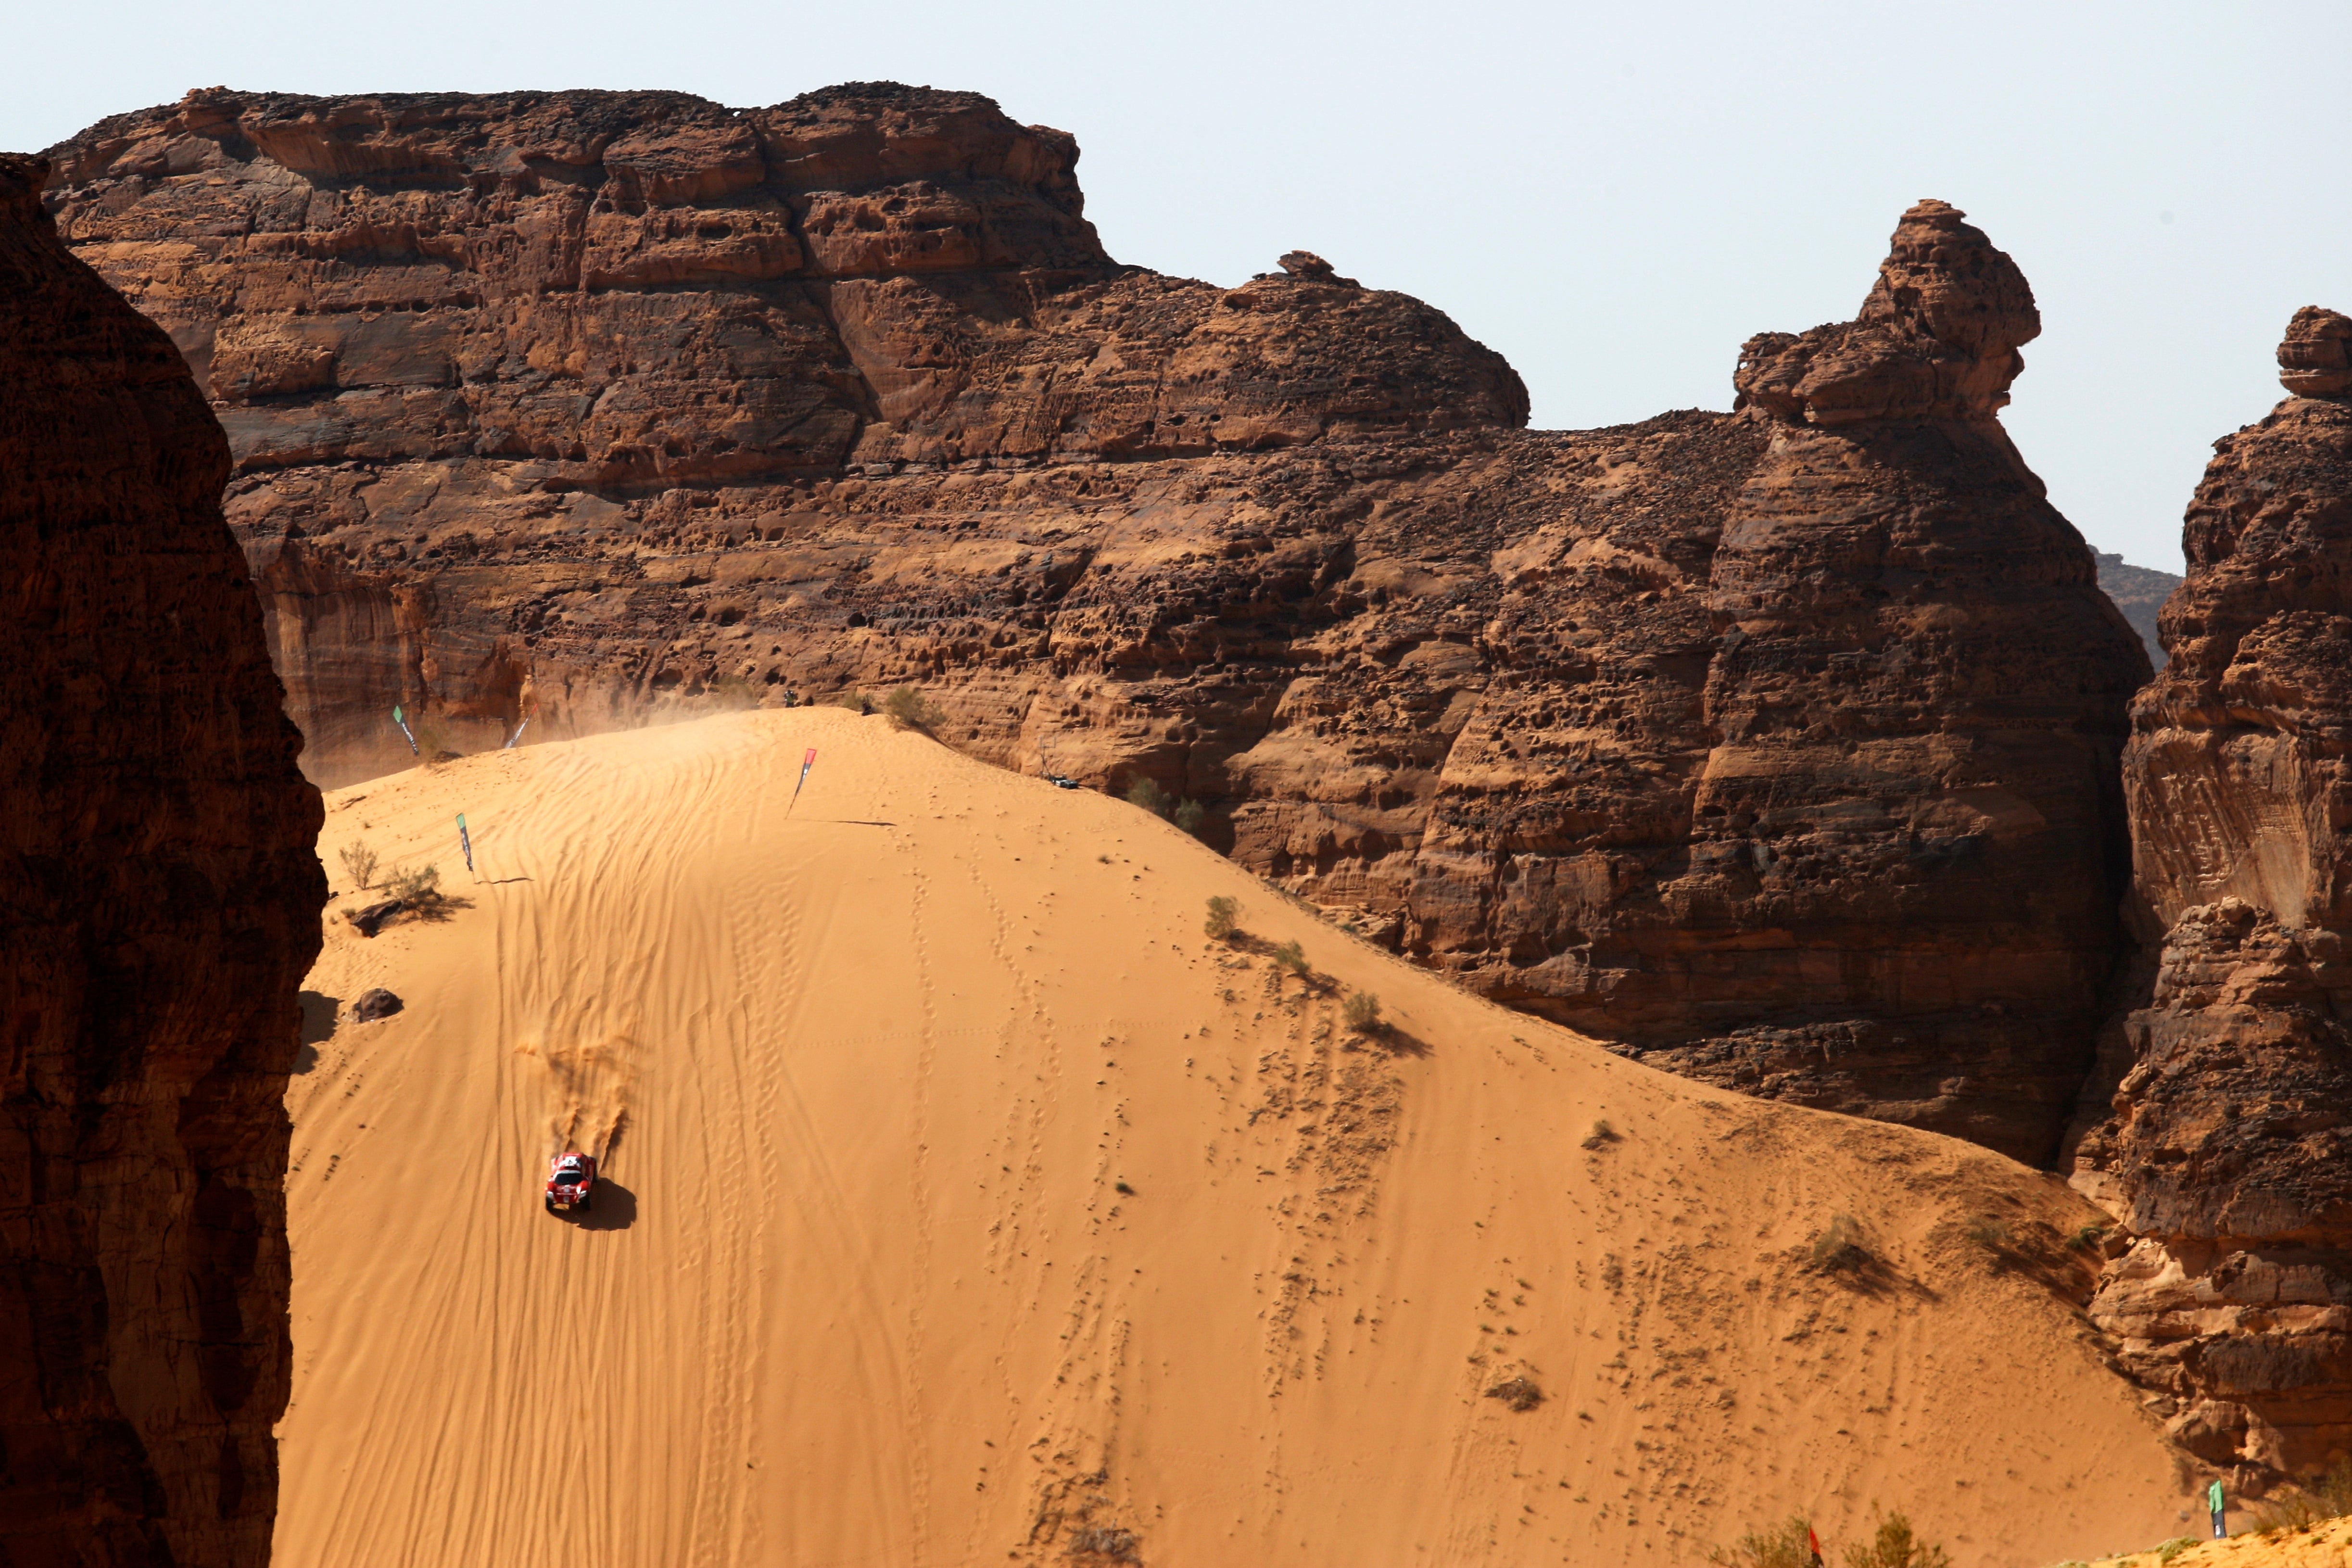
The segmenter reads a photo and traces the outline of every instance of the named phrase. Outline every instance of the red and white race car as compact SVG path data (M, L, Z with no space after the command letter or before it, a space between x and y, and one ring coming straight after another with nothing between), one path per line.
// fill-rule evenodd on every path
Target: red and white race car
M545 1205L548 1212L589 1211L597 1164L593 1156L576 1152L568 1152L554 1158L546 1187Z

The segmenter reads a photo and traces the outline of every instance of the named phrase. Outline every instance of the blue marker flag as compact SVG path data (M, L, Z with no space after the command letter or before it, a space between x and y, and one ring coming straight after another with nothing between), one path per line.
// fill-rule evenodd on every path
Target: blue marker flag
M461 847L469 873L473 872L474 867L469 834L464 814L460 813L457 816L457 824L460 837Z

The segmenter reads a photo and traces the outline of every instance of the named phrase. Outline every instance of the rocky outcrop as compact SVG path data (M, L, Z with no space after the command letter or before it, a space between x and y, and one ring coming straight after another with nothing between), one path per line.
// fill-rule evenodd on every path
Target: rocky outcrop
M2126 1362L2160 1394L2177 1436L2203 1458L2263 1474L2309 1468L2352 1447L2352 411L2351 321L2309 308L2296 314L2277 355L2289 396L2261 422L2219 442L2185 520L2189 574L2161 616L2169 664L2136 701L2125 773L2135 834L2135 894L2161 956L2148 1004L2128 1014L2116 1038L2119 1082L2078 1150L2076 1183L2115 1210L2134 1239L2094 1301L2093 1316L2125 1341Z
M1767 447L1728 507L1710 568L1707 605L1718 637L1699 713L1709 744L1685 784L1689 814L1683 863L1644 900L1612 899L1610 943L1628 958L1595 973L1566 1016L1590 1028L1631 1007L1654 1009L1645 1059L1733 1086L1940 1128L2039 1163L2053 1155L2064 1110L2079 1087L2119 936L2112 915L2126 852L2113 777L2125 704L2147 668L2128 628L2096 590L2089 551L2045 499L1995 417L2040 322L2022 274L1953 207L1928 200L1904 215L1886 262L1854 322L1749 341L1735 377L1742 405L1763 415Z
M1313 440L1523 422L1527 396L1511 369L1420 302L1341 279L1315 258L1231 291L1115 265L1083 216L1069 135L1015 124L977 95L865 83L741 113L679 94L575 93L333 99L194 92L177 108L109 120L62 148L52 205L61 231L176 341L211 387L242 476L229 503L272 608L273 645L320 779L335 783L402 764L408 753L383 717L404 699L463 747L496 742L535 710L546 733L629 721L646 699L719 677L669 647L608 649L574 679L536 647L548 598L592 587L562 569L496 586L468 569L523 551L560 561L700 540L807 543L826 510L809 481L846 473L1008 468L1280 448ZM829 584L835 558L820 554L800 581Z
M2142 641L2153 667L2161 668L2165 658L2158 623L2161 606L2182 580L2180 575L2127 563L2120 553L2096 552L2097 578L2102 592L2117 606Z
M60 246L37 200L46 163L0 155L0 1558L15 1563L266 1563L277 1497L274 1424L288 1396L285 1080L297 1047L296 986L319 944L318 796L301 779L244 563L219 509L230 458L218 429L173 345Z
M1014 124L975 96L869 83L743 112L675 95L566 94L313 100L213 92L104 123L63 147L48 201L66 234L203 366L238 455L228 510L253 562L316 777L342 783L411 763L389 709L418 712L427 751L564 737L677 710L926 686L946 742L1006 765L1123 792L1139 777L1205 805L1211 843L1464 983L1717 1082L1941 1128L2046 1160L2088 1060L2124 859L2113 766L2143 658L1994 417L2036 321L2023 278L1949 206L1919 205L1856 322L1749 344L1734 413L1680 412L1610 431L1530 434L1517 376L1427 304L1363 285L1308 251L1233 289L1113 263L1084 221L1068 136Z

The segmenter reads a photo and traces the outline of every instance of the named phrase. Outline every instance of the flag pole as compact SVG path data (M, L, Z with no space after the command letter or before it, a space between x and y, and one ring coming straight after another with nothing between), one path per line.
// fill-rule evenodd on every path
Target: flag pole
M788 802L787 814L789 817L817 755L816 748L812 747L807 749L792 799Z

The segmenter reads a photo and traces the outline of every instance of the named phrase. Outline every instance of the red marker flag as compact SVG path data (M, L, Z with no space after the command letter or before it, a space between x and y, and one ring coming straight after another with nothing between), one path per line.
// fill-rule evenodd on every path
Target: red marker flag
M800 772L792 801L788 805L788 816L793 805L796 804L798 795L816 758L817 752L815 748L812 747L806 751L803 765Z
M1808 1529L1808 1542L1811 1562L1811 1568L1823 1568L1824 1557L1817 1535L1809 1524Z

